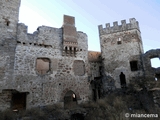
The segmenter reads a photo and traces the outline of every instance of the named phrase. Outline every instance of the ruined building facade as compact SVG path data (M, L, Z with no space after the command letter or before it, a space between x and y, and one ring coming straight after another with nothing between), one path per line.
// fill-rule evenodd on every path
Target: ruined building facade
M0 79L0 110L8 109L25 109L33 107L57 104L59 104L63 107L67 108L91 100L95 100L101 97L101 94L111 90L120 89L127 86L134 78L143 77L149 77L154 80L155 76L159 81L160 73L159 69L151 68L150 58L160 57L160 50L151 50L144 54L143 49L139 26L137 21L134 18L130 19L130 23L126 23L123 19L121 26L115 21L112 27L108 23L104 29L101 25L98 27L100 39L101 51L102 52L88 51L88 42L87 35L84 33L76 30L74 17L64 15L63 24L61 28L56 28L44 26L38 27L36 31L32 34L27 33L27 26L22 23L18 23L18 19L20 3L20 0L13 1L9 0L1 0L0 5Z

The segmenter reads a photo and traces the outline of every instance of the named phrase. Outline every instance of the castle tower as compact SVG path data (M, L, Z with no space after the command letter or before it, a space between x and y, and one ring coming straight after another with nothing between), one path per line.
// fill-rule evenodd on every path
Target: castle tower
M7 88L7 82L11 82L11 81L13 78L12 73L13 75L14 59L16 44L17 26L19 13L20 1L21 0L1 0L0 5L0 40L0 60L1 64L0 69L0 79L2 83L4 79L6 84L5 88L6 86ZM1 89L4 88L4 84L2 88L2 86L0 86Z
M63 55L70 56L75 56L77 49L78 51L77 47L78 45L77 38L77 33L75 25L75 18L70 16L64 15L64 20L63 25L62 29L63 27Z
M1 0L0 9L1 13L0 11L0 24L1 34L2 32L1 36L3 33L3 36L13 35L14 37L16 34L17 26L19 14L20 0L14 0L16 1L10 0Z
M143 52L143 48L142 44L141 35L138 22L137 22L135 18L130 18L130 23L126 23L125 19L121 21L121 25L118 25L118 22L114 22L112 28L109 23L107 23L105 28L102 27L102 25L99 25L99 33L101 49L102 57L102 61L104 68L104 75L112 77L114 79L115 87L118 88L125 87L132 80L134 76L142 76L143 72L142 69L141 56L140 56Z

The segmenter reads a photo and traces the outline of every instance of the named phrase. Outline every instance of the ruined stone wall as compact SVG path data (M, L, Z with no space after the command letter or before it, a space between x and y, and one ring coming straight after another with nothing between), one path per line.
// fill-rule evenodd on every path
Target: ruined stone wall
M102 59L104 70L104 74L107 76L111 76L115 81L115 86L118 88L120 88L120 81L119 76L122 71L125 75L127 85L132 79L132 77L138 76L142 76L143 74L142 67L142 63L140 55L143 53L142 41L141 39L140 32L139 28L138 23L135 19L130 19L130 23L125 24L127 23L123 20L122 23L122 25L118 25L117 21L113 23L114 26L112 27L111 28L109 24L106 24L106 28L102 28L102 26L99 26L100 42L102 55ZM131 72L130 61L137 61L137 66L138 70L132 71Z
M156 68L152 67L151 64L151 59L154 58L160 58L160 49L154 49L150 50L143 54L142 56L143 60L142 58L143 62L144 70L145 82L145 86L149 89L155 89L159 88L160 84L159 79L160 81L160 67Z
M0 60L1 60L0 67L0 91L9 89L11 90L15 90L19 92L27 93L27 108L35 106L41 106L49 104L53 104L59 102L63 103L65 94L71 90L75 93L77 97L78 103L88 101L90 93L89 89L88 76L88 44L87 35L84 33L75 31L74 36L77 42L74 56L64 56L62 53L63 49L63 28L55 28L43 26L39 27L33 34L27 34L27 27L25 24L21 23L18 24L18 17L20 2L20 0L16 1L12 1L8 0L6 1L2 0L0 6L1 11L0 16L0 23L1 29L0 38L0 55L1 53ZM2 93L0 93L2 97L0 99L1 101L5 101L6 107L2 106L1 105L0 109L4 109L9 108L6 106L11 106L11 98L9 101L1 100L3 97ZM71 16L65 16L65 21L70 22ZM68 33L70 29L69 28L67 32L67 27L65 27L65 31ZM10 93L12 97L12 92L10 92Z
M11 0L1 0L0 3L0 39L0 75L0 93L4 87L5 88L8 83L10 83L10 87L12 87L13 77L13 75L14 59L16 44L16 36L17 28L18 18L19 12L20 0L13 1Z
M150 77L155 78L155 74L160 74L160 71L159 73L158 68L152 68L151 63L151 59L154 58L160 58L160 49L153 49L148 51L144 54L143 55L143 64L145 72L145 76L149 78Z
M160 90L154 90L153 93L153 98L155 106L155 108L160 109Z
M101 56L101 52L92 51L88 51L88 55L89 65L89 79L90 81L94 80L95 77L100 77L101 76L102 68Z
M63 103L65 94L71 89L76 95L79 103L82 102L88 101L90 92L89 93L88 72L88 52L87 35L81 32L77 32L77 36L78 46L79 50L77 52L76 57L68 56L62 56L62 29L47 27L43 26L38 28L38 30L32 34L27 34L27 27L23 24L19 24L18 27L17 45L16 49L14 69L14 81L13 88L20 92L30 92L27 96L27 107L40 106L57 103L58 101ZM46 58L50 61L49 65L50 69L46 74L40 74L36 68L36 64L37 58L41 59ZM49 64L44 64L47 65Z
M101 62L89 62L90 70L90 75L89 73L90 78L90 82L92 79L93 81L95 77L100 77L101 75L100 71L101 73L101 69L100 69L102 65Z
M11 100L12 96L11 91L7 90L6 91L2 91L0 94L0 110L2 110L9 109L11 106Z

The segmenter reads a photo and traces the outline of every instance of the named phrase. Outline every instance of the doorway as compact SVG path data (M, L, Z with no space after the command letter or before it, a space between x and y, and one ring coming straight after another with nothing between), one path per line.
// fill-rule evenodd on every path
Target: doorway
M71 90L67 92L64 97L64 107L65 109L72 108L76 107L77 105L77 99L76 94L72 91Z
M121 88L126 88L126 78L124 73L122 71L121 74L119 76L120 78Z
M17 92L19 93L15 92L17 93L12 93L12 110L16 111L26 109L26 97L27 93L21 93Z

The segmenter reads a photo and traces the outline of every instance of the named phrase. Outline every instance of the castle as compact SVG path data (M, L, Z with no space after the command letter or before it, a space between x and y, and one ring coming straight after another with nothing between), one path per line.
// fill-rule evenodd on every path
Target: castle
M0 110L10 109L27 109L33 107L57 104L57 103L64 107L64 108L73 107L81 103L101 98L102 93L106 93L111 90L127 88L130 81L131 83L134 79L145 78L149 78L154 81L155 77L158 82L160 79L160 69L151 68L150 58L160 57L160 49L154 49L144 53L139 25L136 19L132 18L128 24L125 20L122 20L120 25L116 22L114 22L112 27L108 22L104 29L102 25L98 26L100 39L101 51L102 52L88 51L87 35L84 33L76 30L75 23L75 18L70 16L64 15L63 24L61 28L56 28L44 26L38 27L36 31L32 34L27 33L27 26L22 23L18 23L18 19L20 3L21 0L12 1L10 0L2 0L0 6L0 84Z

